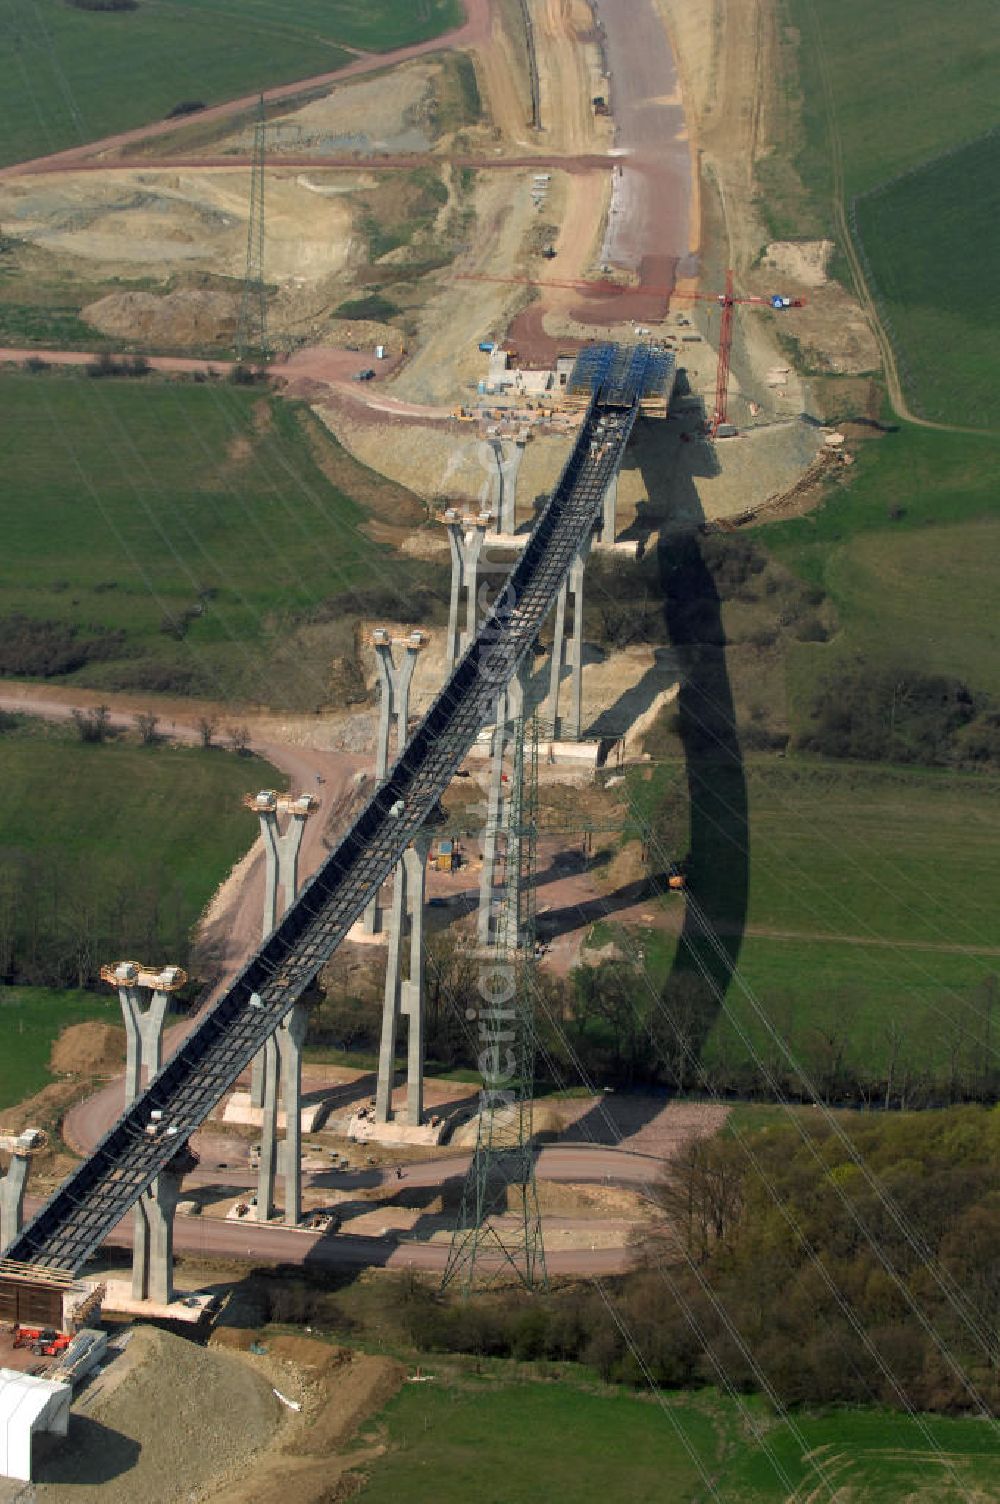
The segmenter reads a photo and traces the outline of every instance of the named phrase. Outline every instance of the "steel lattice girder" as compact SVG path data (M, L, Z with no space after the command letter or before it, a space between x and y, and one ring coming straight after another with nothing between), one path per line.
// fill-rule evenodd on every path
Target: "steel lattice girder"
M381 786L275 929L148 1087L6 1251L8 1257L34 1265L79 1269L234 1083L325 964L392 870L448 785L481 728L490 720L497 698L531 648L577 553L595 528L606 488L618 470L639 409L638 395L627 405L603 402L600 392L592 401L561 478L493 608ZM149 1136L153 1110L161 1114L162 1129ZM591 446L599 422L603 424L600 445ZM402 815L391 813L402 800Z

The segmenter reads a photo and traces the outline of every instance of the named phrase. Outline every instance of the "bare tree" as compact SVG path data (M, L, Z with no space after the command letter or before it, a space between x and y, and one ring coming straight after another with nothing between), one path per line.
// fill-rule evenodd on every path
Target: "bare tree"
M691 1141L683 1147L672 1164L666 1178L654 1189L653 1198L669 1219L674 1236L684 1243L688 1256L703 1264L716 1246L726 1242L738 1223L744 1204L744 1167L739 1146L732 1139L716 1138Z
M217 717L202 716L198 722L198 729L202 747L206 749L211 748L218 725Z
M251 734L249 726L243 725L234 725L227 728L227 734L232 750L240 755L244 755L248 752L251 741Z
M159 722L159 717L149 711L136 714L135 721L141 742L145 745L153 745L157 739L157 729Z

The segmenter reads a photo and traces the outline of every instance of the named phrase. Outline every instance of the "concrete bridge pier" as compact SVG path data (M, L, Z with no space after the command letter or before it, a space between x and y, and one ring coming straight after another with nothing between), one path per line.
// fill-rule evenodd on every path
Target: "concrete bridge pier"
M446 670L450 673L475 636L477 624L479 565L486 535L494 519L489 511L473 516L459 513L454 509L448 509L442 517L448 531L452 560L452 573L448 631L446 642ZM463 593L465 597L465 627L459 627Z
M407 1100L405 1119L409 1126L419 1126L423 1116L424 1024L423 963L422 957L426 870L431 838L427 830L420 830L406 851L396 871L390 920L383 1016L376 1093L375 1121L384 1125L391 1120L397 1034L400 1017L406 1016L408 1025L407 1048Z
M497 532L504 534L513 534L516 527L516 499L518 475L524 455L525 445L517 442L505 444L502 439L491 439L480 444L480 460L489 477L484 493L484 502Z
M498 699L497 714L492 743L486 826L484 835L477 931L479 943L485 947L499 943L497 916L494 910L496 873L499 859L498 844L503 839L505 865L515 860L519 871L517 835L510 832L508 815L512 785L504 782L504 765L515 731L516 722L523 715L529 669L521 668Z
M0 1252L21 1233L23 1225L23 1206L30 1165L30 1156L13 1150L7 1171L0 1178Z
M285 1086L286 1137L282 1169L285 1198L285 1220L296 1226L301 1212L301 1051L305 1036L306 1011L298 1005L293 1012L304 1015L293 1029L286 1019L254 1059L251 1077L250 1104L262 1111L256 1214L257 1221L268 1222L275 1214L275 1191L279 1157L278 1132L278 1109L281 1086ZM306 822L319 806L311 795L286 796L264 789L257 794L244 796L244 806L258 814L265 853L265 897L261 936L266 939L297 896L299 881L298 863ZM278 1058L283 1038L286 1062ZM288 821L282 828L282 816Z
M616 524L620 474L617 470L605 492L603 501L601 531L599 537L599 541L604 544L613 544L616 537Z
M184 1173L190 1167L186 1164L177 1170L168 1167L161 1172L136 1203L134 1214L132 1283L132 1299L168 1305L174 1301L173 1272L173 1243L174 1219Z
M243 805L258 814L265 855L265 892L261 938L266 939L276 926L279 918L293 902L298 890L298 862L307 819L317 807L314 799L308 794L292 800L270 790L264 790L255 795L246 795ZM264 1106L266 1052L261 1050L252 1063L250 1096L251 1106L259 1108ZM283 831L279 822L280 813L290 817Z
M280 1025L272 1042L276 1045L286 1123L284 1140L279 1157L284 1197L284 1221L289 1226L295 1227L302 1221L302 1182L301 1171L302 1053L308 1025L308 1009L302 1004L296 1004Z
M553 740L579 741L582 733L582 683L584 614L583 609L583 592L585 568L590 546L589 539L575 559L557 597L550 677L549 712ZM562 675L565 667L570 668L570 713L562 718L559 711ZM567 630L567 616L571 618Z
M375 649L380 689L380 706L376 748L376 782L380 786L387 778L392 731L395 724L395 750L398 757L406 745L409 716L410 691L418 656L430 641L423 632L415 631L406 639L393 639L388 629L378 628L372 633L372 645ZM378 893L364 910L362 922L364 932L370 935L381 934L382 920ZM403 656L397 661L393 650L402 646Z
M163 1029L170 995L185 984L188 976L180 967L168 966L157 973L129 961L101 967L101 978L117 987L126 1029L125 1105L130 1106L161 1069ZM173 1219L179 1194L181 1177L167 1170L161 1172L137 1203L133 1215L132 1297L169 1303L172 1298L173 1244Z

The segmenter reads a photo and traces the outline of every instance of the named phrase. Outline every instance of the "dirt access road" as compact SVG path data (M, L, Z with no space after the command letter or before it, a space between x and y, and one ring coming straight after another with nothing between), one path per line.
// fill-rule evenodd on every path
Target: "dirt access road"
M353 381L354 374L365 365L367 357L364 352L328 347L308 347L268 367L268 374L277 391L312 401L338 400L356 409L362 415L375 415L422 423L450 421L452 412L377 393L379 385L384 384L400 365L400 357L391 357L373 367L376 375L364 383ZM80 367L89 365L99 358L98 352L91 351L12 347L0 347L0 364L23 365L26 361L40 359L55 366ZM168 357L151 355L143 357L152 371L167 375L204 374L224 378L233 363L223 359L213 361L192 357Z
M615 138L604 168L611 172L611 192L602 245L596 248L597 263L619 267L634 278L634 283L620 288L597 283L591 291L538 287L539 299L515 319L508 336L530 361L547 361L568 342L548 333L546 317L563 313L584 331L628 323L658 323L665 317L677 278L692 275L700 238L697 180L676 64L666 26L654 0L595 0L599 39L609 82ZM573 223L572 234L557 244L560 277L579 278L585 269L576 262L581 244L589 251L584 225ZM546 27L556 29L559 7L549 3L545 10ZM563 30L573 20L562 19Z

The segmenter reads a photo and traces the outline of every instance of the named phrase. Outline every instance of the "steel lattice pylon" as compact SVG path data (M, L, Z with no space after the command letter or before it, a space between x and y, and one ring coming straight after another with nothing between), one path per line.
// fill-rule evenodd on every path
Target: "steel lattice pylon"
M484 957L477 1033L484 1057L505 1065L501 1091L485 1085L481 1096L477 1142L467 1175L442 1287L459 1282L467 1291L514 1276L531 1291L547 1283L541 1219L534 1168L533 1101L536 1041L534 1011L535 883L538 812L538 712L528 718L523 714L516 720L511 794L506 825L507 855L503 907L496 943Z
M251 169L250 204L247 243L246 270L236 333L236 352L241 361L251 357L264 362L270 354L267 324L267 290L264 278L265 217L264 212L264 175L266 140L266 118L264 100L261 95L255 127Z

